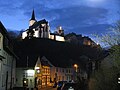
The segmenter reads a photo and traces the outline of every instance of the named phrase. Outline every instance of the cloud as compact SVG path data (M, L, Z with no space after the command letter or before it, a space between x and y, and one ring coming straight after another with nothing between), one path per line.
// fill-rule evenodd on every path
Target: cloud
M108 32L110 27L113 27L111 25L107 24L97 24L93 25L84 27L81 27L75 28L75 32L77 33L81 33L89 35L95 34L95 33L99 34Z
M42 14L43 16L46 15L45 17L47 17L50 21L51 28L52 27L56 27L60 25L64 27L64 29L70 31L68 32L72 31L75 31L76 29L80 30L80 28L84 27L88 27L92 25L101 24L105 23L106 15L108 11L105 9L97 8L82 6L75 6L77 7L72 7L61 9L56 9L49 11L43 12L46 14ZM83 31L82 29L81 31Z
M19 9L18 5L19 7L19 4L17 0L9 0L11 1L7 0L0 0L0 11L1 13L0 14L3 15L16 15L17 12L18 14Z
M51 21L52 22L57 21L57 23L61 23L65 24L70 23L71 25L75 25L75 24L77 25L79 23L83 24L87 23L84 21L92 20L92 22L96 22L95 23L99 21L99 19L105 19L106 16L104 15L107 14L108 11L106 9L96 8L89 7L85 6L75 6L77 7L72 7L61 9L56 9L49 11L43 13L46 13L42 15L47 15L45 16L49 18L54 17L56 17L55 20Z
M43 1L48 5L43 5L43 3L33 3L37 6L33 9L35 9L35 13L38 20L44 18L50 22L50 24L52 31L56 27L60 25L64 28L66 32L71 32L84 33L88 34L88 32L90 33L89 29L91 28L91 32L97 30L99 26L99 28L104 31L109 25L103 24L106 23L106 16L108 12L108 10L103 8L98 8L94 7L84 6L79 5L77 6L73 5L69 6L69 4L66 6L58 8L58 6L62 5L62 3L57 4L59 5L54 6L54 9L53 7L49 7L49 6L48 2ZM31 17L32 9L35 6L32 6L29 2L29 1L25 2L24 2L21 7L25 7L24 8L24 14L25 15L28 17ZM28 2L29 3L31 7L25 6ZM52 3L56 2L55 0L51 0ZM93 28L97 28L97 29L95 29ZM20 8L22 9L23 9L23 8ZM53 2L52 1L55 1Z
M106 0L104 1L105 3L93 5L93 3L88 3L88 0L42 0L44 1L36 0L0 0L0 11L1 18L3 14L4 15L14 17L14 21L15 19L17 20L19 15L19 20L16 22L20 24L19 25L19 29L21 25L21 29L24 28L23 26L26 25L25 23L28 22L30 17L31 17L32 10L34 7L37 20L43 19L44 18L50 22L50 24L52 31L56 27L60 25L68 32L75 31L73 32L88 33L86 34L91 33L98 30L101 31L106 31L105 28L106 30L109 26L108 22L113 22L109 20L111 19L115 19L111 17L113 17L115 12L118 10L118 3L120 3L120 1L118 0ZM15 18L14 16L16 15L17 17ZM17 28L14 29L16 29L18 28L18 26L16 26ZM116 8L117 6L117 10ZM114 10L114 14L113 12ZM24 19L24 23L23 22ZM19 23L23 23L21 24ZM24 26L26 27L28 26ZM9 28L8 26L7 28Z

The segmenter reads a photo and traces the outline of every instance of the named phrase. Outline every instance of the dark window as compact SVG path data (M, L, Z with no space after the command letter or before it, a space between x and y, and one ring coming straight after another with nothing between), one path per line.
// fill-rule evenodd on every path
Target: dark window
M66 73L68 73L68 69L66 69Z
M63 74L64 73L64 69L62 69Z
M58 68L56 68L56 72L58 72Z

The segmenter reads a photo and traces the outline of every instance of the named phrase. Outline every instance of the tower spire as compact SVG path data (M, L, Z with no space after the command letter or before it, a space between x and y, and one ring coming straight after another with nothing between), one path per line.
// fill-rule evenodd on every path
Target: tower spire
M36 22L35 17L34 10L33 8L32 16L29 22L29 26L31 26Z
M34 10L33 8L32 16L30 20L35 20L35 17Z

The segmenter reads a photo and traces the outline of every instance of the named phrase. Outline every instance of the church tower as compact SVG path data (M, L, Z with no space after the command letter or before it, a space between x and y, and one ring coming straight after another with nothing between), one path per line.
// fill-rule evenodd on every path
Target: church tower
M29 26L32 26L36 21L34 11L33 9L32 16L29 22Z
M64 31L60 25L57 29L58 34L64 36Z

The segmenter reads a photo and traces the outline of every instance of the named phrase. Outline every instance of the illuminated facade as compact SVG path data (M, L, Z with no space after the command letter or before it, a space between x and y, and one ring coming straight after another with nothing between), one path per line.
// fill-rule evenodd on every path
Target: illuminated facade
M75 43L73 44L81 45L85 45L94 47L98 47L99 45L95 43L92 39L87 36L83 36L80 34L81 35L77 35L74 33L70 33L68 34L67 34L65 38L66 42Z
M83 44L86 45L93 46L93 47L98 45L88 37L84 36L83 39Z
M52 39L58 41L65 41L64 36L64 31L61 26L56 29L58 30L54 33L50 33L50 27L48 21L46 21L45 19L38 21L35 19L34 9L32 15L32 16L29 22L29 29L28 29L22 33L22 39L29 38L30 39L34 37L35 38L45 38Z
M16 87L26 87L30 89L35 88L39 88L46 87L51 85L50 82L50 67L51 65L49 61L44 57L41 58L41 60L39 56L38 59L34 68L33 67L31 68L17 68L17 76L16 74L17 78Z
M40 58L41 57L39 57L36 64L35 69L35 75L36 85L38 88L50 86L50 67L51 65L48 60L44 57L43 56L40 61Z
M74 80L74 74L75 70L73 68L69 68L57 67L51 67L51 72L50 76L51 74L51 79L53 82L64 81L69 81L67 82Z
M34 88L40 88L50 86L52 86L59 81L70 81L74 80L74 72L75 72L74 68L70 68L56 67L55 65L51 64L51 63L47 58L43 56L42 58L38 57L35 67L29 68L17 68L17 76L16 74L17 78L16 87L24 87L22 86L29 88L29 89Z

